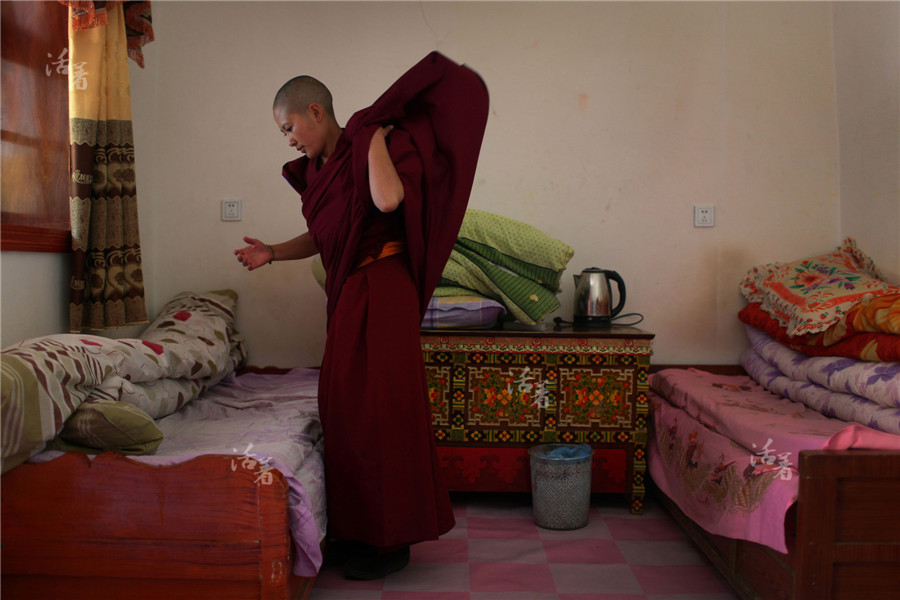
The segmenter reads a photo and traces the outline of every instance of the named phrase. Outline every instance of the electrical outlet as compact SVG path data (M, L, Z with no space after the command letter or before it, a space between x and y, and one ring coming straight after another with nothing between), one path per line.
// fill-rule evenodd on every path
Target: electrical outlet
M698 206L694 205L694 227L715 227L715 206Z
M240 199L230 199L228 200L222 200L222 208L221 221L242 221L242 204Z

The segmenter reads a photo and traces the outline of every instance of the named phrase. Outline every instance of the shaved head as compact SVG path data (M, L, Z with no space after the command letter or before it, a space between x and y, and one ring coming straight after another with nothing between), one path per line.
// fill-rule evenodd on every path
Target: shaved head
M273 110L280 108L303 115L309 105L313 103L320 104L331 119L335 119L333 107L332 95L326 86L313 77L304 75L295 77L284 84L276 94L273 104Z

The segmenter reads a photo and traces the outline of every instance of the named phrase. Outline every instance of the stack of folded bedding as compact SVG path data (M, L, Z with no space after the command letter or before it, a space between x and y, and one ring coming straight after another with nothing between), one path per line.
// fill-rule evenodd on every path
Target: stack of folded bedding
M528 325L535 325L559 307L558 295L561 276L574 253L573 249L561 241L552 238L530 225L502 216L479 210L468 210L462 224L458 238L434 295L438 306L447 302L444 298L464 296L486 299L504 310L506 317Z
M839 356L870 361L900 361L900 287L889 284L870 258L861 251L852 239L847 238L839 248L831 253L782 264L768 264L752 268L739 286L749 304L739 313L739 319L746 324L765 332L778 342L800 353L815 356Z
M814 409L827 416L862 424L877 430L900 435L900 361L876 363L840 357L809 357L796 352L778 343L761 331L747 327L752 346L741 356L741 364L751 377L772 392Z
M861 299L833 324L821 332L790 336L787 332L787 328L763 310L760 302L750 302L737 315L742 322L764 332L779 343L800 353L811 356L837 356L870 361L900 361L900 293Z
M860 423L885 432L900 434L900 287L888 284L872 261L849 238L834 252L784 264L771 264L753 268L741 283L741 291L750 303L739 313L739 319L746 324L751 346L742 356L741 364L754 379L771 391L839 419Z

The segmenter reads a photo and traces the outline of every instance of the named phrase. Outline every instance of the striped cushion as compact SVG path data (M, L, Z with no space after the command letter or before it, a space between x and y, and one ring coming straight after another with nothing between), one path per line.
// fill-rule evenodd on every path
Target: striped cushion
M90 400L81 404L66 422L59 435L62 440L76 446L99 451L112 450L124 454L153 454L163 439L163 432L146 412L136 407L123 402L108 400Z

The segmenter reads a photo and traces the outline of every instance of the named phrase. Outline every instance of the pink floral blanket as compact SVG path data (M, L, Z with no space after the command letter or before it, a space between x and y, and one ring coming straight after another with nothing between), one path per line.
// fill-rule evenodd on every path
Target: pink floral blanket
M796 465L800 450L847 448L900 449L900 436L874 430L859 424L828 417L804 405L772 394L748 376L721 376L694 369L668 369L651 376L649 397L654 430L650 440L648 465L653 481L691 518L710 533L757 542L781 552L787 552L784 530L784 517L790 506L796 501L799 487Z

